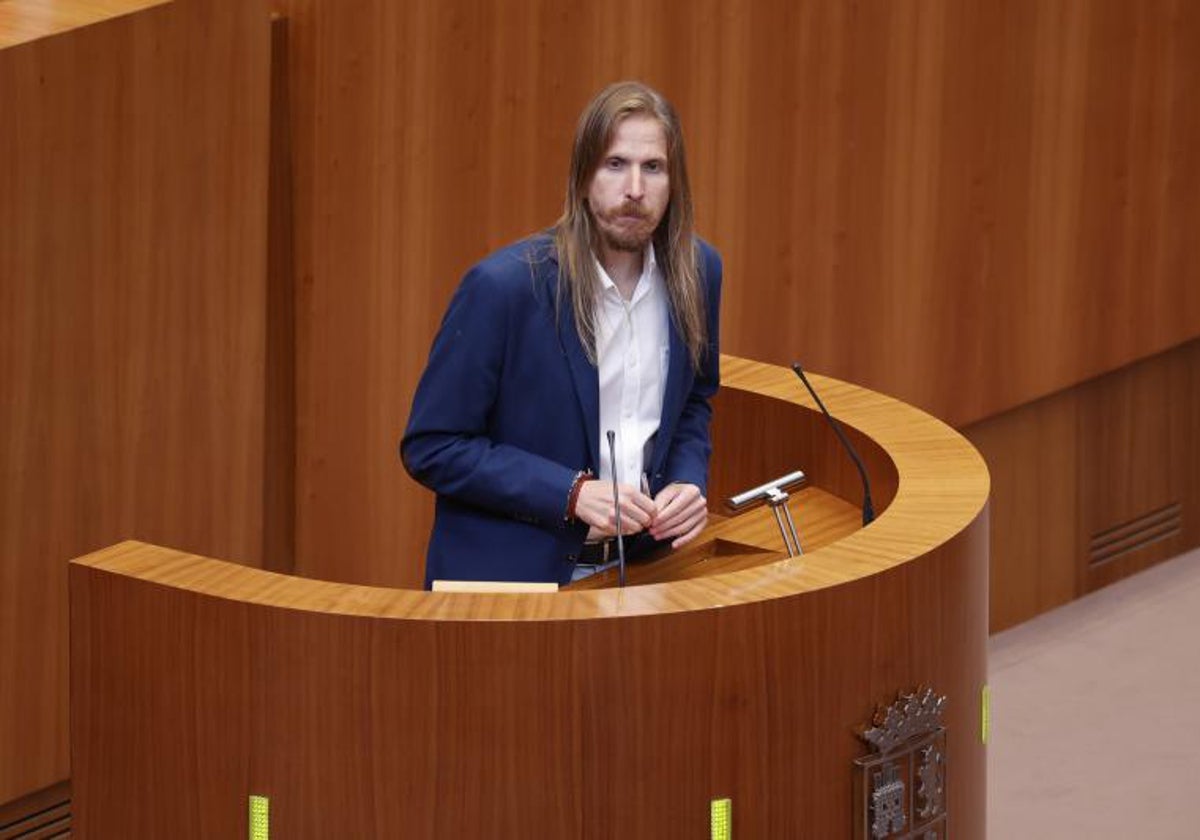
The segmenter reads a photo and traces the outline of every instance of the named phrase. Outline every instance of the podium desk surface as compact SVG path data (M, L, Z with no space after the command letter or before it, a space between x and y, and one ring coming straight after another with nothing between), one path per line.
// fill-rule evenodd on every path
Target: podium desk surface
M988 498L989 476L981 456L962 436L936 418L890 397L827 377L810 376L827 406L845 427L878 446L891 463L897 477L895 494L869 526L859 528L857 508L822 488L809 486L795 494L797 523L807 549L802 558L787 559L775 523L765 508L726 518L718 515L682 557L630 568L629 585L624 590L608 587L612 574L553 593L450 593L384 588L285 575L133 541L124 542L75 560L76 565L127 575L149 582L262 605L353 615L455 621L495 621L592 619L711 609L801 594L851 582L888 570L922 556L956 536L982 512ZM722 357L722 389L815 414L817 410L789 370L727 355Z

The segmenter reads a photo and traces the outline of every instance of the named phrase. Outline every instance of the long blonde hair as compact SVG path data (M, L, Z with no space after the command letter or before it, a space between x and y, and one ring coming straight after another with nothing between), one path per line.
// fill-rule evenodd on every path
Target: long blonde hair
M601 91L580 115L574 143L564 210L553 231L559 263L559 307L565 297L570 300L581 343L591 362L596 364L594 295L599 280L593 255L598 249L597 233L587 199L590 183L611 143L617 125L629 116L652 116L662 125L666 139L670 196L667 209L653 236L653 244L669 296L672 316L686 346L693 370L700 366L706 344L705 296L699 278L692 203L681 127L673 106L657 91L639 82L618 82Z

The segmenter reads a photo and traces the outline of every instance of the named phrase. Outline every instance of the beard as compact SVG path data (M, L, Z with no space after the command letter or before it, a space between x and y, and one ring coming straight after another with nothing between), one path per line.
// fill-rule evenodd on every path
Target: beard
M604 246L611 251L638 253L643 251L652 238L660 219L654 219L640 206L630 202L626 202L608 211L594 213L597 230Z

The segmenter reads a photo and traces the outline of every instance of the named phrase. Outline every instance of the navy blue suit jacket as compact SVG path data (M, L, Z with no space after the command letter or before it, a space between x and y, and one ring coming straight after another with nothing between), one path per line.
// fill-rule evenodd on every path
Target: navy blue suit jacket
M410 475L437 493L435 520L427 554L426 585L436 579L568 582L588 526L564 520L567 497L578 470L600 471L599 376L581 346L569 300L556 312L558 262L551 238L541 234L491 254L466 274L449 305L417 389L400 451ZM718 320L722 266L716 250L697 239L699 269L706 291L708 346L699 371L694 371L672 317L670 327L669 364L660 425L648 470L652 495L671 482L687 482L706 489L710 441L710 399L719 386Z

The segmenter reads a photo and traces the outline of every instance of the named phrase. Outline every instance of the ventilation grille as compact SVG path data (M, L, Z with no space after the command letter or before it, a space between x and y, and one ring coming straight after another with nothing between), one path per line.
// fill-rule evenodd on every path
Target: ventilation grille
M1182 530L1182 505L1175 502L1123 524L1101 531L1092 537L1089 547L1089 564L1093 566L1104 564L1126 554L1179 535Z
M31 796L10 805L0 807L0 840L58 840L70 837L71 809L69 787L62 785L53 790L42 791L40 795ZM59 795L47 797L47 793L56 793Z

